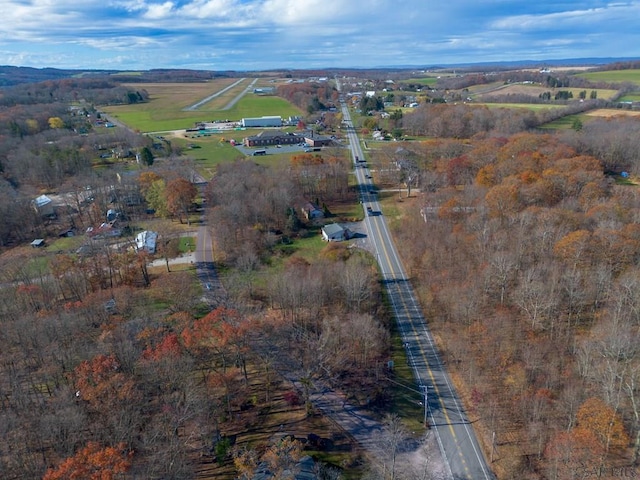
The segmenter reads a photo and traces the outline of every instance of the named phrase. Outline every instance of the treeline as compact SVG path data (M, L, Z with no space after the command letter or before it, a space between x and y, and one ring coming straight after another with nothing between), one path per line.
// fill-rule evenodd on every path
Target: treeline
M308 82L302 83L290 83L277 86L277 95L285 99L307 113L312 114L320 110L326 110L328 102L335 103L338 97L338 93L336 89L325 82L321 84Z
M421 104L417 109L403 115L402 126L407 135L430 136L440 138L470 138L480 133L498 132L502 134L511 134L523 131L538 126L541 122L533 111L522 109L490 109L484 106L479 106L439 104Z
M59 103L72 104L80 102L92 105L126 104L143 102L148 100L148 93L143 89L132 89L125 87L106 77L98 78L78 78L23 84L3 89L0 98L0 106L9 107L17 105L26 105Z
M497 82L502 82L505 84L531 82L551 88L616 88L611 83L601 82L593 82L585 78L576 75L570 71L557 72L535 71L525 69L503 72L481 73L472 73L460 75L448 76L441 76L438 80L436 85L439 90L462 90L477 85L482 85Z
M178 69L150 69L152 70L140 71L133 73L122 72L117 75L118 82L127 83L184 83L205 82L216 78L225 77L234 78L242 75L232 71L223 71L219 72L213 71Z
M435 141L422 145L420 183L424 192L410 217L396 227L408 272L413 277L433 329L442 333L444 357L466 383L463 390L471 416L483 420L486 432L495 432L497 467L502 478L570 478L583 468L598 468L609 472L621 465L635 465L640 449L639 381L640 363L639 271L640 234L637 211L640 206L640 195L635 186L620 186L603 172L607 169L635 166L636 141L624 137L638 137L639 121L626 119L591 124L589 132L574 132L558 136L523 133L508 137L485 137L454 148L455 141Z

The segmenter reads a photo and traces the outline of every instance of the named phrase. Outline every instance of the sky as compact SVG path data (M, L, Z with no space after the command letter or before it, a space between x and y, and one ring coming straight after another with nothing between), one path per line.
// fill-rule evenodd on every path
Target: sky
M546 60L575 58L640 57L640 1L611 2L592 0L398 0L0 0L0 65L82 69L144 70L155 68L252 71L273 69L358 68L405 66L425 66L528 60L542 63Z

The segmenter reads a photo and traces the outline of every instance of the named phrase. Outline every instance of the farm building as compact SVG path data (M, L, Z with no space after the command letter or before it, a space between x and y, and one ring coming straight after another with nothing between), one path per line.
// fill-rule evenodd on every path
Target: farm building
M263 117L246 118L242 118L241 123L242 127L248 128L249 127L282 127L282 118L279 116L261 116Z
M285 132L281 130L269 130L267 131L263 131L256 135L244 138L243 142L245 146L250 147L277 145L288 145L300 143L305 141L304 137L292 132Z

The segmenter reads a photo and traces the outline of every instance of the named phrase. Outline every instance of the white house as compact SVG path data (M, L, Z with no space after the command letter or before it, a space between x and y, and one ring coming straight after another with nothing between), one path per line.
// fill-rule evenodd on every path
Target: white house
M322 236L323 240L330 242L331 241L343 241L349 239L351 234L349 230L335 223L326 225L322 229Z
M156 250L156 245L158 234L152 231L147 231L145 230L137 235L135 240L136 244L136 248L139 250L144 250L151 254L154 254Z

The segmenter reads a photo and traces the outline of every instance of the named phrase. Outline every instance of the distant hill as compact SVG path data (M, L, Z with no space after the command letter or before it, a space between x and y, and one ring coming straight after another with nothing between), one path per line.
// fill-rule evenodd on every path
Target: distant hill
M32 83L50 80L56 80L65 78L89 75L97 75L111 73L106 71L92 71L90 72L78 70L67 70L52 68L41 68L6 66L0 66L0 87L10 86L27 83Z
M252 76L268 75L297 76L326 76L332 73L343 72L383 72L422 69L427 70L450 69L475 69L486 70L491 68L498 69L521 68L529 67L586 66L601 67L606 65L623 64L640 60L636 58L626 58L609 57L605 58L583 58L540 60L522 60L449 64L429 65L415 65L383 66L367 68L340 68L304 69L293 70L287 69L273 69L266 71L256 71L246 72L229 70L225 71L192 70L179 68L171 69L157 69L133 71L105 70L80 70L49 68L41 68L10 66L0 66L0 88L21 84L76 77L107 76L112 77L121 83L162 82L201 82L220 77L240 77L248 74Z

